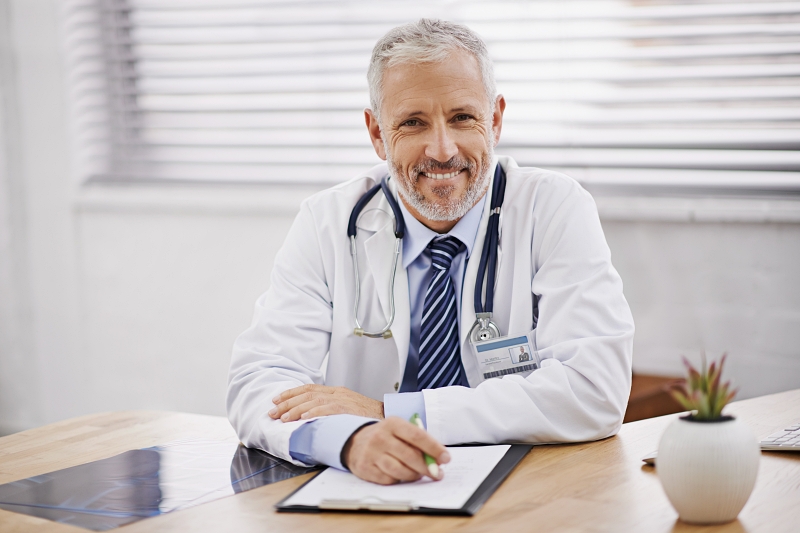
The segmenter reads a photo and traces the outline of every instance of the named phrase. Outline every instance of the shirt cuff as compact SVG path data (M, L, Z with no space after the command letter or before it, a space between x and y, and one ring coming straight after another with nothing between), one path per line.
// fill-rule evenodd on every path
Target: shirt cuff
M415 414L419 415L423 424L427 429L427 423L424 396L422 392L409 392L407 393L393 393L384 395L384 417L395 416L408 420Z
M292 458L307 464L324 464L342 470L347 470L341 463L341 452L348 439L358 429L365 425L376 422L376 420L372 418L343 414L322 417L304 424L291 433L289 445L289 451Z

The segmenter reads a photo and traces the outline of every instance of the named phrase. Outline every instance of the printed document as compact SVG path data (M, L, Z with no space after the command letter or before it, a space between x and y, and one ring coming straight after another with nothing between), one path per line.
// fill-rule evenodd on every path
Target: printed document
M324 471L283 502L284 506L303 506L318 507L328 501L349 501L383 503L404 503L414 508L461 509L476 490L492 471L509 449L511 445L496 445L475 447L448 447L452 462L441 466L445 477L440 481L433 481L427 477L415 482L384 486L361 480L351 473L329 468Z

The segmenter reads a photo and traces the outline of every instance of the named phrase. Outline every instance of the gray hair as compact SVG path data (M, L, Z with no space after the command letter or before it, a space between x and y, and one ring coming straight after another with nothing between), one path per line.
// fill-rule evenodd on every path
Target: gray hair
M423 18L416 22L399 26L391 30L377 42L373 50L367 76L369 85L370 103L373 112L379 121L382 102L382 80L386 68L403 63L435 63L445 61L452 52L459 49L471 53L477 60L488 101L491 107L496 96L496 89L493 66L484 42L476 33L464 25L446 21Z

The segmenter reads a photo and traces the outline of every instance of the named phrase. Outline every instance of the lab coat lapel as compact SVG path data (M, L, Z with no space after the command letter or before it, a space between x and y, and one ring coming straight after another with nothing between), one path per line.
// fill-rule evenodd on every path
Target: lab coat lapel
M376 229L375 233L364 241L367 264L375 281L376 293L386 321L391 315L391 305L389 297L389 288L391 284L391 267L394 259L395 249L394 219L390 218L389 222ZM407 358L410 339L410 309L407 273L402 264L402 242L397 263L394 286L395 316L391 329L399 357L399 365L401 376L404 370ZM372 206L376 201L375 208L386 212L391 213L391 207L383 194L379 192L367 208ZM364 294L361 298L367 298L372 296ZM390 188L394 191L390 181Z
M469 341L469 334L476 320L476 316L474 304L474 294L477 278L478 269L483 249L491 206L491 192L493 187L494 175L493 171L487 192L487 197L479 226L478 233L467 266L462 285L461 304L461 314L460 329L462 362L471 387L475 387L483 381ZM500 257L498 253L498 271ZM495 158L495 165L499 164ZM500 331L503 335L508 333Z

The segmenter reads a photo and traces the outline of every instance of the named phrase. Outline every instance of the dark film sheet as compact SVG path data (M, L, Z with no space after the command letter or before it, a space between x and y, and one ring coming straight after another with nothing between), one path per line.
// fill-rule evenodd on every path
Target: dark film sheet
M247 448L234 441L184 440L144 449L132 450L110 458L0 485L0 509L22 513L97 531L105 531L146 518L187 508L310 472L316 469L299 467L258 450Z

